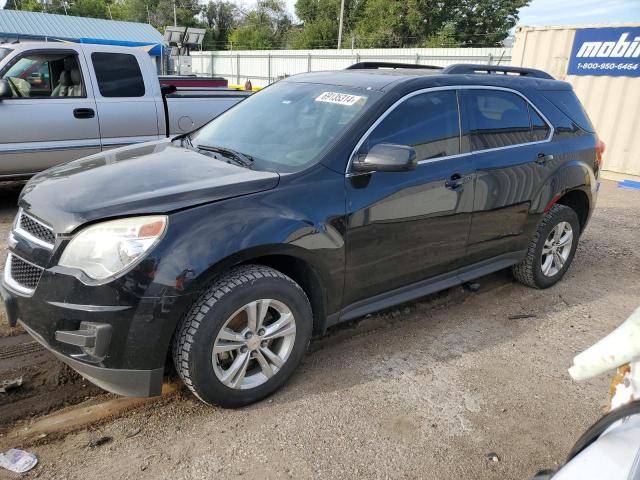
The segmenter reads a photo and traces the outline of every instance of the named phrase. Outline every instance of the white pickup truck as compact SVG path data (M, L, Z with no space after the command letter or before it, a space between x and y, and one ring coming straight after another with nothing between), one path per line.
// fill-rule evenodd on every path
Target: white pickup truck
M0 179L11 180L29 177L54 165L119 146L153 140L194 130L234 105L251 93L221 88L173 88L160 86L155 66L146 52L135 48L67 43L34 43L0 44Z

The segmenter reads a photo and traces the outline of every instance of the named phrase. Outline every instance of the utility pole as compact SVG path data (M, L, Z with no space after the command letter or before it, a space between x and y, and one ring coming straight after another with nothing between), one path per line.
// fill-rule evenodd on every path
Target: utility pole
M339 23L339 27L338 44L337 48L341 50L342 36L343 30L344 10L345 4L345 0L341 0L340 16Z
M175 0L173 2L173 10L174 22L174 26L177 26L177 15L176 4Z

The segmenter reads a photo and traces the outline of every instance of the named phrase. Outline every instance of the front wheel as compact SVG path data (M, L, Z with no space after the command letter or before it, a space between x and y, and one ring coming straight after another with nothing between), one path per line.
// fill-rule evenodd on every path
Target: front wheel
M173 349L174 362L179 375L191 391L204 402L227 407L240 407L264 398L284 384L300 362L309 343L312 329L312 315L309 301L300 286L287 276L266 266L248 265L232 270L211 285L192 308L183 321L176 336Z
M574 257L580 234L580 226L578 218L574 210L564 205L556 204L547 212L539 224L523 261L513 267L513 273L516 279L525 285L535 288L547 288L558 282L564 275L568 269Z

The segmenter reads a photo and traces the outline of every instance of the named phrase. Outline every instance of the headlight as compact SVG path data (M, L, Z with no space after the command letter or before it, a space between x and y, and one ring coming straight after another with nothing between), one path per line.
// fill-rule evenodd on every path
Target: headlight
M69 243L62 254L59 265L79 269L94 280L102 280L115 276L129 268L155 246L166 229L168 221L167 216L142 216L104 222L90 226L79 232Z

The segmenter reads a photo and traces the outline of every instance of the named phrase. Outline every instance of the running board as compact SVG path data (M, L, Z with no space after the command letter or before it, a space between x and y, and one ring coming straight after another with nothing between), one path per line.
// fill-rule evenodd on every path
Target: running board
M368 314L435 293L439 291L459 285L500 270L507 268L520 262L526 256L526 250L505 254L425 280L356 302L344 308L337 314L330 315L327 319L327 327L334 325L341 322L351 320Z

